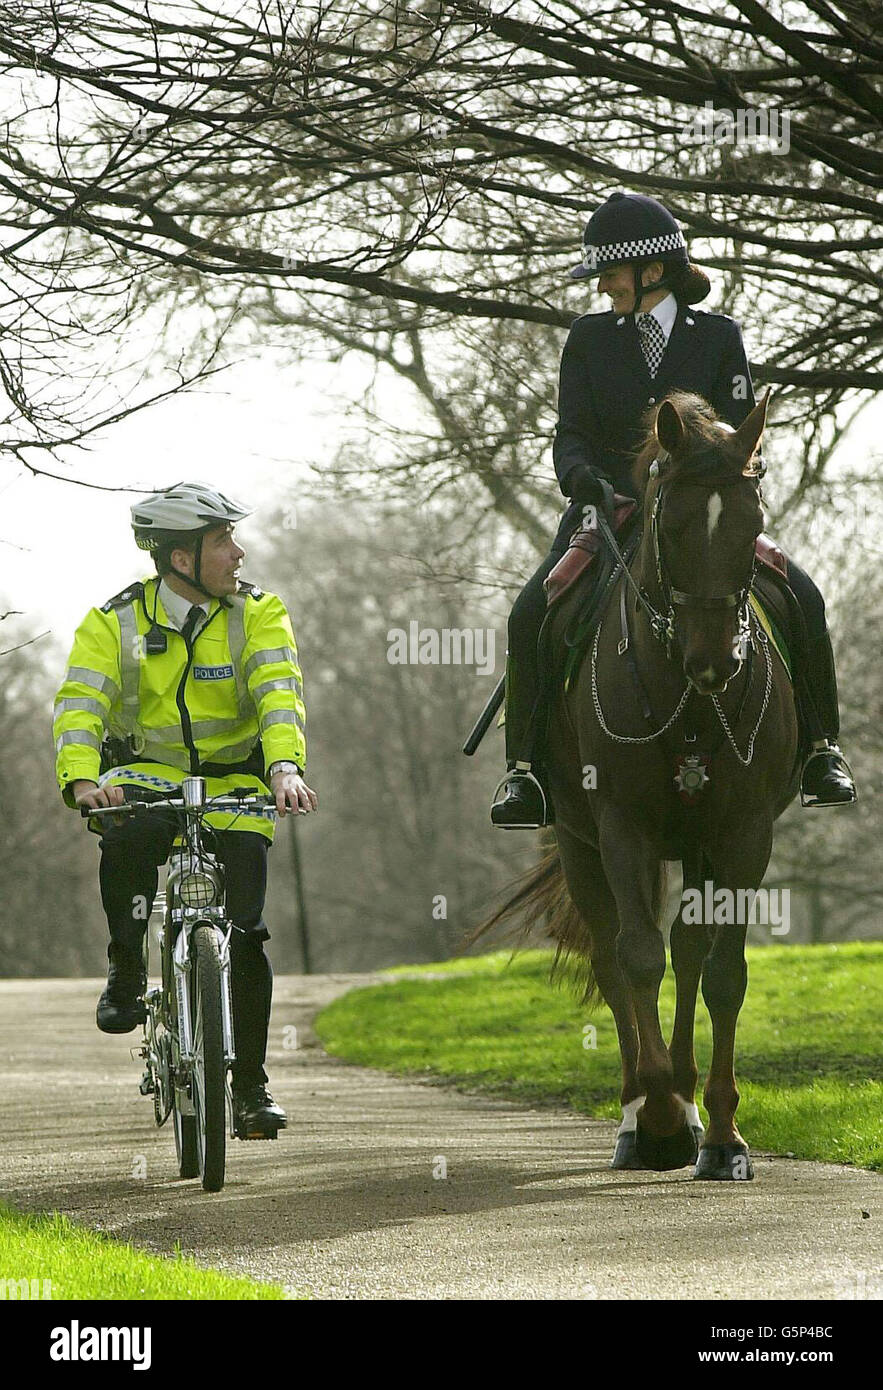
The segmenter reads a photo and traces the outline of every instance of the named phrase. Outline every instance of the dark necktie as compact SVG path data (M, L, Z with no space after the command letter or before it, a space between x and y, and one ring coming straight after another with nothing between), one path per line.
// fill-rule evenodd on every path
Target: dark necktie
M182 633L189 651L192 644L194 632L196 626L200 619L204 616L203 609L197 605L193 605L189 611L182 630Z
M665 350L666 342L664 331L658 321L653 314L649 313L637 318L637 327L643 352L651 379L655 378Z

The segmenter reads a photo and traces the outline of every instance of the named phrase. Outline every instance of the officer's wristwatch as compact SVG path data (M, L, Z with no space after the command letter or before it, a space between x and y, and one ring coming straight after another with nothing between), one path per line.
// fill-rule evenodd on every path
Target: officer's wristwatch
M303 776L303 770L295 762L284 760L280 760L271 764L268 770L268 776L272 777L278 772L288 772Z

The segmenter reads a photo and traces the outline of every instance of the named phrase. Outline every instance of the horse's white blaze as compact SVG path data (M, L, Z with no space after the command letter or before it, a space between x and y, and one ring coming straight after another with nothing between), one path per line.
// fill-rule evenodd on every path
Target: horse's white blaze
M723 507L721 498L719 492L715 492L710 495L708 502L708 519L707 523L708 537L709 541L711 541L713 533L718 523Z
M617 1132L617 1138L626 1133L632 1133L636 1131L637 1117L638 1112L645 1102L646 1097L642 1095L627 1103L622 1106L623 1120Z

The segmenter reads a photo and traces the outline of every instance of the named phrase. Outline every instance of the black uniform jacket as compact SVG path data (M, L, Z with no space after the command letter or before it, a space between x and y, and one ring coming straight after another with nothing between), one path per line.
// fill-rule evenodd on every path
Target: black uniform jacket
M730 317L679 304L676 318L656 377L651 380L639 339L634 315L611 312L583 315L572 324L563 352L560 372L559 419L552 455L562 492L568 497L568 476L576 466L587 464L612 482L617 492L634 496L631 465L642 435L642 414L674 389L696 392L708 401L720 418L737 428L756 403L739 325ZM564 515L555 546L565 546L580 510L572 505Z

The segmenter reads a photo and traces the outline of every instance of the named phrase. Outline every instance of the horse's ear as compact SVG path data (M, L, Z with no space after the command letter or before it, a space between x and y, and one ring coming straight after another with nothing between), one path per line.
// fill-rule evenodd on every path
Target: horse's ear
M753 456L761 438L765 427L768 404L770 399L771 391L768 387L763 398L753 409L735 432L733 439L743 463L743 469Z
M668 400L664 400L657 411L654 427L656 438L661 447L671 455L675 454L684 437L684 427L680 416L674 404Z

